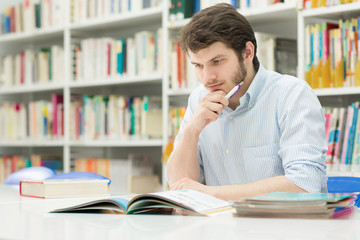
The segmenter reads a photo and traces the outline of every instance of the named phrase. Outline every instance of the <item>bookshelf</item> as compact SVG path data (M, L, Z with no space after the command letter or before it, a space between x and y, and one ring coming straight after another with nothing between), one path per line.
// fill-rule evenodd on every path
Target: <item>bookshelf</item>
M0 87L0 103L7 101L17 101L26 102L50 99L53 93L63 95L64 123L64 136L60 139L46 138L40 139L0 140L0 154L13 154L20 153L24 154L56 152L63 156L63 172L69 172L74 168L72 159L79 157L92 157L125 158L130 152L148 152L153 155L155 167L155 173L162 177L162 183L166 183L166 164L161 162L161 156L169 140L169 112L172 107L186 106L187 98L194 87L177 89L171 87L171 70L168 66L171 57L169 43L179 30L188 23L189 19L169 21L169 1L159 1L159 5L133 12L118 13L96 18L83 19L73 22L73 15L71 6L72 0L65 0L63 4L64 22L59 26L52 26L42 29L0 35L0 44L5 47L0 48L0 57L27 49L38 49L44 47L50 47L55 44L60 46L64 49L63 62L63 78L57 82ZM70 110L74 94L80 96L85 94L106 96L110 94L140 96L148 95L153 96L161 96L162 126L162 138L149 139L138 137L128 138L72 139L70 134L72 117ZM113 75L105 77L95 77L90 82L83 79L74 79L71 65L73 54L73 45L79 44L83 39L104 37L113 38L126 38L133 37L139 31L154 31L162 27L162 50L161 54L163 61L161 71L157 71L135 75ZM321 8L296 11L296 1L272 5L262 8L238 9L247 18L256 32L263 32L286 38L297 39L298 43L298 77L304 79L305 64L304 59L304 33L305 25L325 19L336 22L338 18L360 15L360 7L358 3L353 3ZM360 87L342 87L344 88L314 89L322 103L335 102L339 105L343 105L357 98L360 94ZM0 3L0 10L9 4Z
M101 137L94 139L73 139L71 134L74 120L71 110L75 96L92 95L98 96L123 95L127 97L162 96L163 73L160 67L154 71L135 74L116 74L104 76L94 74L93 79L74 79L73 74L73 45L81 46L81 42L85 39L109 38L113 39L126 38L134 38L137 33L143 31L154 32L158 29L163 27L163 21L164 7L161 1L147 1L154 5L147 8L141 8L142 1L135 1L133 6L137 5L140 9L119 12L97 17L76 19L74 4L79 1L71 0L50 0L61 4L63 17L61 26L50 26L42 28L35 28L31 30L0 35L0 42L2 46L0 50L0 57L17 54L21 51L31 49L36 52L40 48L48 48L55 44L62 47L63 55L61 60L63 67L63 76L58 82L40 83L30 83L18 85L0 86L0 104L7 102L23 102L27 104L33 101L50 101L52 94L63 95L63 136L56 138L52 136L39 137L39 140L28 137L21 139L0 139L0 155L10 155L21 154L28 156L35 154L46 154L55 153L63 157L63 171L67 172L75 170L74 159L79 158L91 158L125 159L132 153L137 152L145 154L150 154L153 159L155 173L161 176L161 155L163 142L161 138L150 138L143 136L131 136L119 138ZM22 0L16 1L2 1L0 5L0 11L10 6L20 4ZM84 65L84 72L97 67ZM163 42L162 35L159 36L158 42Z

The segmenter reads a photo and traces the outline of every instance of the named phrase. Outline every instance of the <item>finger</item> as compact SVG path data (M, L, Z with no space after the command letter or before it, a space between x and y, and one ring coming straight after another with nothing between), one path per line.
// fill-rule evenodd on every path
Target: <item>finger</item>
M207 108L211 111L217 113L218 115L223 111L224 107L222 104L218 102L214 103L215 102L210 102L209 104L208 102Z

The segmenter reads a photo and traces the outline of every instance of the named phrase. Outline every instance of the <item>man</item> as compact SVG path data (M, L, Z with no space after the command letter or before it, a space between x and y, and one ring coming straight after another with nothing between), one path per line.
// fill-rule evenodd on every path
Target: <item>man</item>
M203 84L191 93L183 122L174 143L175 147L168 161L167 172L170 189L179 189L188 188L198 190L226 200L234 200L275 191L300 192L327 192L325 154L327 147L325 137L325 119L318 99L306 82L297 78L265 70L256 58L256 42L253 30L247 20L229 4L219 4L203 10L194 16L190 22L183 28L180 34L183 49L187 52ZM240 89L230 100L224 97L238 83L243 83Z

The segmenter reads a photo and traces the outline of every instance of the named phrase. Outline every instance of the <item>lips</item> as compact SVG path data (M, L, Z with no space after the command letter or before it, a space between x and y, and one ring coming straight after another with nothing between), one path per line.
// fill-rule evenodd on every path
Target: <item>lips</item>
M207 88L211 91L216 91L221 90L221 88L223 84L221 83L217 83L219 84L208 85Z

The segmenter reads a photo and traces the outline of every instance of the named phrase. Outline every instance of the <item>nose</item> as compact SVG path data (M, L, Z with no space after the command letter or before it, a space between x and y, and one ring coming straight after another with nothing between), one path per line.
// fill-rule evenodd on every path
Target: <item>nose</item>
M216 75L214 69L213 69L210 67L204 67L203 71L202 78L204 82L210 82L214 80L215 78L216 80Z

